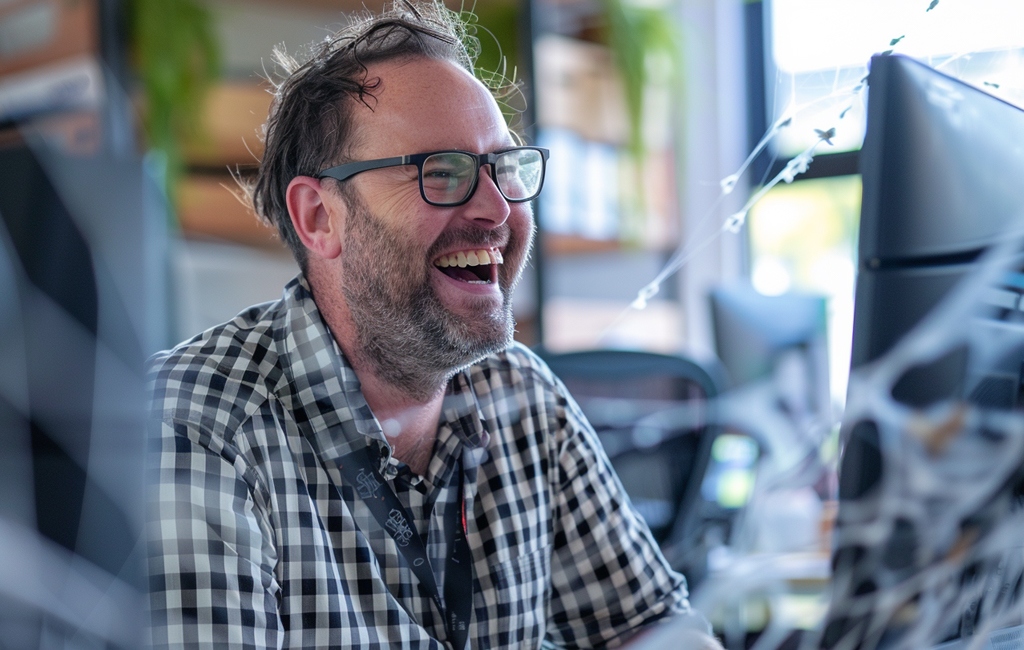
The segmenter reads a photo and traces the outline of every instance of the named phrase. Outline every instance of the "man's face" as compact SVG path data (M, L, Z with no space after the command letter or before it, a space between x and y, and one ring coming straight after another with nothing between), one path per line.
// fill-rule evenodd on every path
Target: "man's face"
M378 374L393 384L422 382L423 374L446 375L488 353L508 346L512 333L511 294L524 265L534 231L529 204L510 204L499 194L487 167L481 170L477 191L467 203L453 207L432 207L421 198L415 165L367 171L351 179L344 228L341 287L352 316L361 350L376 362ZM452 63L419 59L371 67L370 76L381 76L382 83L374 109L357 109L355 161L450 149L480 153L491 152L514 145L501 114L486 88ZM465 256L468 266L457 264Z

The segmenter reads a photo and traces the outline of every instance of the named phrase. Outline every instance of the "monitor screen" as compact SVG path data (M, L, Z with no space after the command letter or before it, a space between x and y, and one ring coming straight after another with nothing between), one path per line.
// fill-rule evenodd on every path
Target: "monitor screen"
M874 57L869 78L869 126L861 155L863 197L858 249L858 272L852 364L854 368L879 357L923 318L972 266L980 253L1003 236L1024 205L1024 111L904 56Z
M843 426L844 449L840 466L840 509L833 553L833 594L820 648L927 648L952 638L990 631L1018 622L1023 565L1018 531L1022 488L1020 439L1024 330L1019 249L1011 246L1024 226L1024 111L901 55L873 58L869 82L868 125L861 160L863 195L850 386Z

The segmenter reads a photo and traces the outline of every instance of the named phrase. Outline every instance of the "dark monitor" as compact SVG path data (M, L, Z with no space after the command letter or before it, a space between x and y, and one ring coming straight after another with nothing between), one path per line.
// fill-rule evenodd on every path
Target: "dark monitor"
M844 449L840 465L840 510L833 554L833 596L820 647L864 650L894 647L927 647L982 627L978 617L992 610L994 594L1019 608L1021 573L1000 560L996 570L967 546L947 558L950 577L944 593L921 578L935 575L935 549L944 542L933 538L926 512L939 506L916 497L940 489L913 482L905 475L907 456L917 450L909 427L895 430L891 422L909 422L909 415L950 414L948 439L920 456L916 466L927 474L934 468L933 481L957 481L970 459L945 455L946 444L978 449L997 444L998 431L956 421L956 414L969 411L1010 414L1021 407L1021 382L1024 354L1023 276L1011 265L979 294L977 311L946 327L972 329L963 342L940 347L904 368L886 386L886 414L875 418L855 409L843 422ZM904 56L875 56L870 66L867 132L860 160L863 188L851 371L868 372L894 357L886 356L975 270L988 251L1024 225L1024 111ZM965 542L981 538L1017 507L1021 493L1021 471L1014 471L983 500L973 503L954 530ZM999 339L998 356L978 344ZM968 595L984 583L993 587L977 598ZM849 406L857 389L852 376ZM884 599L903 598L890 608ZM998 627L1014 622L1003 617ZM932 520L947 514L939 509Z
M879 358L910 330L972 269L980 254L1006 233L1024 206L1024 111L907 57L889 56L873 58L869 80L869 121L861 158L863 197L859 239L858 270L851 369ZM898 401L920 406L964 391L965 357L945 359L940 372L924 371L920 381L908 381L896 391Z

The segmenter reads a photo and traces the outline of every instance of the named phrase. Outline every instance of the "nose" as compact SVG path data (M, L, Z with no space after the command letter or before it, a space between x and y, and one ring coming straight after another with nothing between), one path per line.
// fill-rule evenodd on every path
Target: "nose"
M491 165L483 165L480 170L477 187L473 195L465 205L464 217L479 226L487 228L492 228L500 226L506 222L512 212L509 204L499 190L493 178Z

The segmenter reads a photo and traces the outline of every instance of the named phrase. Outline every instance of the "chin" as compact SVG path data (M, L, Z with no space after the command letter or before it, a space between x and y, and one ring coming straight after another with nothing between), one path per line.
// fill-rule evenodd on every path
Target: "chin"
M477 318L473 319L460 319L454 316L448 321L447 336L452 357L462 357L455 372L468 366L491 354L505 350L513 341L514 321L509 307L503 306L499 312L484 319Z

